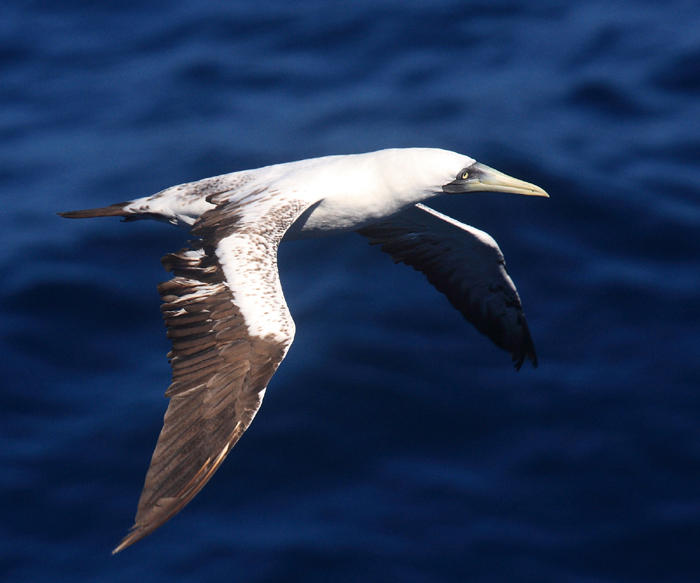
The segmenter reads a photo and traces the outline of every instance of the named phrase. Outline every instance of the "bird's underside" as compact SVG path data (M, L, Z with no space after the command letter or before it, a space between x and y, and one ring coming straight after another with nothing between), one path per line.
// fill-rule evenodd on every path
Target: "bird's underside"
M163 265L174 277L159 286L162 313L173 348L168 356L172 369L172 382L165 393L170 401L146 477L132 529L114 550L115 554L154 531L186 505L203 488L252 421L261 404L268 382L285 356L294 336L294 324L287 308L278 277L276 257L280 241L299 216L319 202L316 198L252 188L245 196L232 197L226 189L213 190L203 182L177 187L193 200L197 188L208 188L196 207L204 209L190 225L196 239L188 247L163 257ZM403 206L403 210L363 226L358 232L395 259L420 271L481 332L510 354L518 370L527 358L536 366L537 357L515 286L505 270L505 262L496 242L488 235L418 203ZM61 213L68 218L118 216L126 219L166 217L154 204L121 203L108 207Z

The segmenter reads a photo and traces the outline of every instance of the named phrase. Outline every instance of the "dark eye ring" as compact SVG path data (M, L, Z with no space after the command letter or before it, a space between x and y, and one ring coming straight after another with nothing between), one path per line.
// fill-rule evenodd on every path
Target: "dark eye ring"
M465 180L468 178L469 174L470 173L466 170L465 170L460 173L460 178L461 180Z

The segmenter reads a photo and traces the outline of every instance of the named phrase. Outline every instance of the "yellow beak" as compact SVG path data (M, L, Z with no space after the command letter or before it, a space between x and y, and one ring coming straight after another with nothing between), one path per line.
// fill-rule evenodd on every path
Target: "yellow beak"
M443 186L443 190L448 193L487 192L494 192L513 193L525 195L549 197L546 191L536 185L512 177L481 163L474 163L467 169L466 176Z

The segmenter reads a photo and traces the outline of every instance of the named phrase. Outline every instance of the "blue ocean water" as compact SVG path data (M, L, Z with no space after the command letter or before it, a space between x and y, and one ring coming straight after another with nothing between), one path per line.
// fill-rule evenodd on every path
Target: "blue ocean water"
M700 580L700 19L696 2L431 1L283 2L51 2L8 0L0 20L0 253L1 455L0 492L0 574L5 581L191 581L624 582L695 582ZM296 342L272 383L256 421L206 488L184 511L151 536L115 558L108 553L129 527L165 407L169 373L156 284L166 277L158 258L182 246L188 234L163 224L59 220L56 211L110 204L211 175L307 157L406 146L451 148L547 189L551 200L488 194L440 199L434 206L490 233L499 241L523 299L540 359L540 368L513 372L508 357L470 327L420 275L393 262L356 235L286 244L280 254L282 281L297 327Z

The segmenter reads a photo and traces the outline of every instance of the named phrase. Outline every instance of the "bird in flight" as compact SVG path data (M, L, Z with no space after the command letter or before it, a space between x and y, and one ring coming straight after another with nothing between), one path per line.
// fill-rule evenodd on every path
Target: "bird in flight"
M398 261L420 270L466 319L510 355L518 370L526 359L537 365L536 353L515 285L506 271L503 255L493 237L427 207L422 202L440 194L461 194L483 191L549 196L540 187L509 176L456 152L429 148L384 149L364 154L329 156L235 172L171 187L150 196L99 208L59 213L66 218L121 217L126 221L151 218L189 227L196 240L180 251L166 255L161 262L174 276L159 286L161 310L173 348L168 354L173 379L165 394L170 400L145 481L132 528L112 553L119 552L154 531L184 507L203 488L252 421L261 404L268 382L286 355L296 329L283 295L277 268L277 250L281 241L355 230Z

